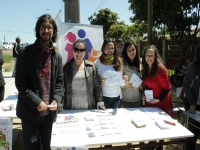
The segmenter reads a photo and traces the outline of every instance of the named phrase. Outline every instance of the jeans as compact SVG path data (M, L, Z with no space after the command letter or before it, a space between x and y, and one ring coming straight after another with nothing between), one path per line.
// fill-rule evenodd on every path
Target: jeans
M15 77L16 71L16 69L17 57L14 57L14 66L13 70L12 77Z
M40 150L40 140L43 147L43 150L51 150L50 145L51 138L52 124L52 118L51 114L48 114L48 115L40 117L40 118L39 122L35 123L28 120L22 119L22 129L24 142L25 146L25 150Z
M120 96L116 97L112 97L111 99L111 97L107 97L103 96L103 98L104 104L107 109L112 108L114 109L119 107L120 105Z

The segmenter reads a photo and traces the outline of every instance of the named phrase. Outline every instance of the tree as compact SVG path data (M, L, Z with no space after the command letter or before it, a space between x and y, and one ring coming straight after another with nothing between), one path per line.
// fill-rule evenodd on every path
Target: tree
M122 42L127 40L128 39L127 35L126 37L122 36L125 35L123 34L127 32L127 25L121 24L113 24L108 31L105 36L106 38L110 38L117 42Z
M97 13L93 13L95 14L91 16L87 19L89 20L91 24L98 25L103 25L103 32L104 38L109 29L111 25L119 23L118 22L118 20L119 18L117 13L111 11L110 9L106 8L104 9L99 10L99 12Z
M180 39L187 38L189 34L190 36L191 30L191 28L195 26L195 30L196 29L194 33L196 38L196 34L199 32L198 27L200 19L199 16L199 10L198 8L199 0L169 0L163 0L165 1L157 0L153 0L153 25L156 30L161 28L159 27L165 27L164 31L169 32L171 38ZM139 0L141 1L135 0L129 0L130 5L129 9L132 10L132 11L135 16L134 16L130 18L132 21L147 22L147 17L148 1L146 0Z
M144 22L135 21L131 26L128 26L127 32L126 34L131 37L132 37L133 40L136 41L143 39L147 38L146 37L147 29L147 24Z
M129 40L133 40L136 41L147 38L145 36L145 35L147 32L147 24L143 23L140 23L136 21L135 23L134 23L130 26L126 25L122 23L112 25L109 30L105 36L105 37L113 39L117 42L125 42Z

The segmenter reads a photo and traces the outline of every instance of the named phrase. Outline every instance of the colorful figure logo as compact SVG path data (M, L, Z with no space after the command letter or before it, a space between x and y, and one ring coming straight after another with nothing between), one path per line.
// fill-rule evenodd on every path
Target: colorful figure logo
M70 32L69 31L65 37L64 37L66 41L68 39L69 42L67 44L65 48L65 49L68 53L68 55L67 62L73 58L72 51L72 47L73 43L77 40L75 39L82 39L86 44L86 49L87 47L86 51L85 58L86 59L92 62L95 62L98 57L100 56L100 52L99 51L94 49L92 44L88 38L86 38L86 34L85 30L81 29L79 29L77 33L78 34L78 38L76 38L76 35L74 33Z
M64 119L66 121L78 121L79 120L76 116L68 115L70 116L65 116Z
M66 45L65 49L68 53L68 55L67 62L71 60L73 57L72 52L72 48L73 44L76 40L76 35L71 32L68 32L66 36L65 35L64 39L69 41L68 42Z

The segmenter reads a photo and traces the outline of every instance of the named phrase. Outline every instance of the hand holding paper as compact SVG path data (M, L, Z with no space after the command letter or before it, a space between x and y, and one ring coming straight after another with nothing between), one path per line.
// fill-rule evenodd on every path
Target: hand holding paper
M142 81L139 76L134 73L133 73L131 78L130 81L131 82L133 87L138 88L142 83Z
M146 90L144 91L146 98L147 103L148 102L152 99L153 99L153 90Z

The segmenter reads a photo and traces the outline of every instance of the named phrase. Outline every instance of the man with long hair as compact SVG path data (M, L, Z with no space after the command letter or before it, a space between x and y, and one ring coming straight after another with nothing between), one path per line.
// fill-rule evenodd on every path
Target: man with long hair
M16 110L17 116L21 119L22 123L22 129L25 146L26 150L40 150L40 140L44 150L50 150L51 133L52 129L52 125L56 120L58 107L64 94L64 87L62 65L62 58L53 45L53 42L56 42L57 36L57 27L54 21L50 15L46 14L38 18L35 29L36 35L36 39L35 43L25 47L25 48L18 56L17 67L15 79L15 83L17 88L19 92L17 106Z

